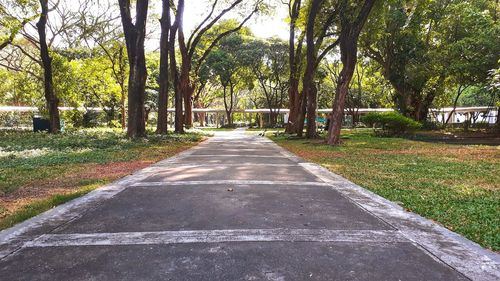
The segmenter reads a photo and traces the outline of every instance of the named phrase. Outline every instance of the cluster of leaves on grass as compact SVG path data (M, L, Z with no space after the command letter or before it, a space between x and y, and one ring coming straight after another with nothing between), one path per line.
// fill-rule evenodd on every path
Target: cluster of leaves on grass
M306 159L318 163L356 183L388 199L398 203L408 210L436 221L468 238L496 251L500 251L500 148L492 146L454 145L420 142L399 138L376 137L371 130L351 130L343 132L344 142L342 146L333 147L317 142L309 142L302 139L290 139L285 136L272 138L280 145Z
M54 135L43 133L38 133L14 131L0 131L0 194L10 192L30 181L47 178L71 169L77 164L90 163L97 163L102 164L114 162L124 162L137 159L144 153L143 148L151 148L153 154L155 148L166 147L176 147L199 141L203 136L197 133L161 135L149 135L148 138L134 140L126 138L125 134L118 130L102 129L93 129L91 130L83 130Z
M422 128L422 124L397 112L388 112L380 113L376 112L372 112L367 114L361 118L362 122L371 127L378 127L382 128L384 135L393 136L402 135L402 134Z

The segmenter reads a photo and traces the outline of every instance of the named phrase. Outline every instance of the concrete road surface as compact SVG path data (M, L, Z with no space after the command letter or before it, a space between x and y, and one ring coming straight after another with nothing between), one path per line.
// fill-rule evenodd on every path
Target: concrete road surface
M305 161L285 151L264 137L246 134L243 129L230 132L221 132L194 148L157 164L0 233L0 280L299 280L500 280L499 256L419 216L406 212L398 206L314 164Z

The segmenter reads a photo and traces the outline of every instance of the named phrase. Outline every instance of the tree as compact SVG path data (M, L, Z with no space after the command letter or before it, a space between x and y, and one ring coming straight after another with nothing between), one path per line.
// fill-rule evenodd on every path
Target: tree
M168 39L168 44L166 44L168 48L170 79L173 86L174 96L174 105L175 109L174 122L174 128L176 133L184 133L183 121L182 94L179 89L179 72L177 68L175 41L176 35L180 24L182 24L183 16L184 2L179 0L179 4L177 8L171 1L170 4L170 8L175 14L174 20L170 27ZM166 31L162 30L162 34Z
M218 97L217 93L219 89L217 81L212 77L211 78L210 69L205 62L200 68L198 75L199 77L199 85L196 90L195 94L193 98L193 106L196 108L205 108L211 106L215 101ZM195 121L199 121L201 127L205 127L205 121L206 113L202 112L199 112Z
M305 36L305 32L301 32L298 38L297 47L295 43L299 18L301 14L300 12L302 7L301 0L289 0L287 3L290 21L289 36L289 79L288 97L289 103L289 119L286 128L286 133L291 133L296 132L297 119L300 105L299 89L301 69L300 70L302 55L303 43Z
M49 114L50 129L48 130L52 133L58 133L60 130L60 119L58 107L59 105L59 100L54 91L53 81L52 64L52 59L49 53L49 49L47 44L46 29L48 14L49 13L48 0L40 0L41 11L39 20L36 25L39 37L38 39L40 47L40 55L43 69L44 73L44 88L45 98L47 103L47 107Z
M316 137L317 93L317 86L314 80L317 69L322 60L339 44L339 36L335 22L338 21L340 7L349 4L348 1L337 1L311 0L308 9L305 32L306 34L306 64L302 80L302 91L297 118L297 125L296 129L299 136L303 134L304 123L306 114L308 119L307 128L307 137L312 138Z
M24 0L22 1L12 0L1 6L2 23L9 22L8 30L15 31L10 34L8 47L4 47L2 52L7 54L6 59L1 61L0 65L12 71L23 72L29 74L43 82L44 94L46 102L46 107L54 132L58 132L59 124L59 113L57 105L61 102L61 97L66 94L59 90L54 71L54 59L59 60L59 56L67 56L71 60L70 56L77 53L73 51L82 46L73 42L86 42L89 34L96 31L96 27L109 23L102 16L101 12L92 0L79 0L77 5L71 5L66 2ZM35 26L30 21L34 19L33 12L39 19ZM41 11L39 17L35 11L39 4ZM100 13L87 14L92 10ZM78 53L79 57L88 51ZM3 27L0 34L4 33ZM84 40L73 40L79 38Z
M114 82L120 87L120 121L122 129L126 128L127 117L126 110L126 104L128 76L128 58L126 52L126 48L123 30L121 28L120 16L116 16L117 12L115 7L110 4L102 3L94 4L99 12L88 13L84 10L79 10L79 15L80 19L76 27L79 31L80 36L84 41L89 49L93 49L96 45L101 49L102 59L108 60L108 66L111 71Z
M375 15L367 26L368 31L363 35L362 44L363 52L379 64L385 77L391 84L395 91L393 98L396 107L401 113L418 121L425 121L434 100L445 92L446 81L459 93L472 79L474 73L483 76L482 81L486 74L485 67L492 62L491 58L498 54L498 27L495 23L496 4L489 0L467 1L452 0L448 1L414 1L393 0L384 2L377 10Z
M111 40L107 42L103 42L99 43L100 48L102 48L106 58L110 64L109 68L112 70L114 81L120 88L120 121L122 129L126 129L126 106L127 84L127 78L128 70L127 72L128 60L127 55L125 52L125 47L120 38L115 40Z
M211 75L215 76L221 85L223 102L227 118L229 125L232 125L233 119L233 111L237 102L237 95L238 91L247 88L252 88L253 81L255 77L252 72L252 66L256 58L255 56L258 52L255 51L254 45L246 41L243 34L249 31L243 30L242 32L232 34L222 39L216 47L208 56L205 63L209 70Z
M455 96L453 100L453 109L444 123L448 123L451 119L461 97L464 93L471 89L478 95L486 91L488 80L488 75L490 70L498 67L498 55L500 52L500 26L495 23L494 14L484 12L488 7L487 3L492 1L476 1L473 3L460 1L450 4L447 12L442 21L440 32L445 41L446 60L441 64L446 64L447 84L450 87L449 92L453 92Z
M307 112L308 123L307 121L307 138L314 138L316 135L316 118L317 96L317 88L313 81L315 72L316 72L318 50L325 35L320 35L316 36L315 33L316 18L324 1L320 0L312 0L307 19L306 34L306 43L307 47L306 56L306 65L303 80L303 98L300 110L299 117L298 135L301 136L302 134L304 123L304 116ZM327 22L322 28L326 31L331 22ZM315 42L315 38L317 38L317 42ZM331 13L333 19L333 12L332 14Z
M418 121L426 119L429 107L437 94L437 90L441 86L437 84L443 82L444 74L439 64L435 63L440 57L436 43L435 31L441 23L442 16L449 1L417 1L413 2L400 0L385 1L383 5L377 9L376 15L367 26L368 30L363 37L363 50L366 55L378 62L383 69L383 74L395 89L394 102L397 108L401 113ZM426 88L430 90L424 92Z
M208 14L194 30L186 42L184 32L183 20L184 6L184 0L178 0L177 18L178 40L181 57L181 63L179 77L176 86L177 89L183 97L184 101L184 118L183 123L188 127L192 127L192 98L196 86L193 82L191 76L196 75L203 62L221 39L228 35L240 30L244 25L259 9L262 4L261 0L257 0L253 2L251 11L245 17L238 25L227 30L223 30L213 38L206 48L202 50L197 49L207 33L214 25L220 21L223 16L237 7L243 4L243 0L235 0L227 7L216 13L219 1L213 0L210 11ZM194 60L195 55L198 56L195 63Z
M338 38L342 65L342 69L339 75L333 105L333 110L329 128L327 141L329 145L336 145L340 143L340 133L342 125L342 121L344 114L345 100L348 93L350 83L357 63L358 39L362 29L376 1L377 0L366 0L361 4L347 4L346 0L340 9L340 34Z
M171 28L170 4L170 0L162 0L162 16L160 20L161 29L160 46L160 63L159 84L158 107L158 117L156 133L160 134L166 134L168 130L167 117L168 104L169 70L169 36Z
M265 42L257 42L251 49L255 51L254 58L254 64L252 68L255 74L259 84L264 94L267 105L270 111L270 126L273 127L277 124L277 118L284 103L289 86L289 80L283 75L288 72L288 61L283 59L289 52L287 44L279 39L273 38Z
M129 62L128 100L128 120L127 135L132 138L145 136L145 118L144 113L145 87L147 76L146 64L145 59L144 43L146 32L146 26L148 7L148 0L138 0L136 4L135 19L135 24L132 20L130 0L119 0L120 11L125 38Z

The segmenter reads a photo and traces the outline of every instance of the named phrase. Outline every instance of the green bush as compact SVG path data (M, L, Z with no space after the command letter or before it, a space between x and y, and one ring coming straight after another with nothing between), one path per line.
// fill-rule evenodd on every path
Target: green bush
M488 122L484 121L480 121L473 124L474 129L475 128L480 129L487 129L491 126L490 125Z
M377 127L381 128L385 135L399 135L416 130L422 128L422 124L410 118L404 116L399 113L395 112L386 112L382 113L369 113L361 118L362 122L371 127Z
M225 124L220 127L223 128L233 129L237 128L237 126L234 122L233 124Z
M31 128L32 126L32 121L33 113L29 112L0 112L0 127L14 128L21 127L27 127Z

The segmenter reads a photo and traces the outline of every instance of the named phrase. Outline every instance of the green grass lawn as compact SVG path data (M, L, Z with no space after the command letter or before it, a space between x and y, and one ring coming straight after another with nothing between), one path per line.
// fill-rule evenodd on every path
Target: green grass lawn
M71 132L55 135L40 133L13 131L0 131L0 230L9 227L19 222L67 201L87 193L94 189L149 165L153 163L171 156L196 144L203 138L203 134L189 133L181 135L173 134L166 136L151 135L144 139L130 140L119 130L99 129Z
M378 194L401 205L408 210L434 220L476 242L495 251L500 251L500 146L452 145L414 141L400 138L383 138L374 136L372 130L365 129L343 131L343 144L338 147L327 146L320 140L309 141L304 139L294 139L283 136L270 136L276 143L310 161L317 163Z

